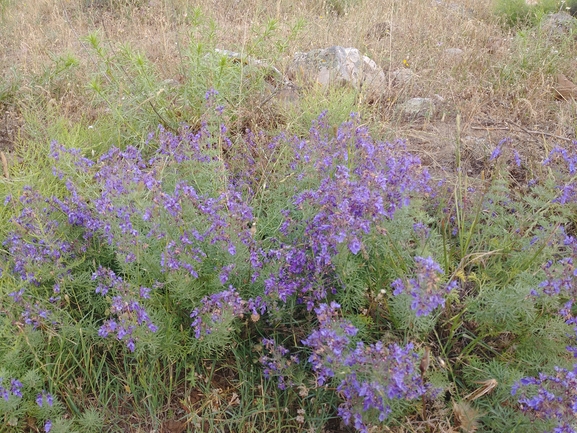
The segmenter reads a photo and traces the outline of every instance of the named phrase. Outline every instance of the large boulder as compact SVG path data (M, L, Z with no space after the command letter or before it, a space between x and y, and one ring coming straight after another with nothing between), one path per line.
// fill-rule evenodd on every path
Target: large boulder
M365 92L374 97L381 96L385 92L386 77L384 71L370 58L361 54L358 49L334 46L324 49L317 49L307 52L296 52L287 70L287 76L290 80L305 84L316 84L326 87L336 85L348 85Z

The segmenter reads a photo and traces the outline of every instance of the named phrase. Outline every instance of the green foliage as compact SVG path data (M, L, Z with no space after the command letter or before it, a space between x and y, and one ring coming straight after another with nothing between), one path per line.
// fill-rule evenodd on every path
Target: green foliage
M0 277L0 378L17 378L23 383L23 398L0 399L0 427L10 433L23 431L27 419L35 418L34 430L51 418L53 432L102 431L109 422L123 427L128 411L147 423L142 429L160 429L162 420L176 418L184 405L189 426L207 431L321 431L334 421L343 396L332 387L319 386L307 360L311 352L302 342L318 325L315 313L294 298L274 301L268 313L239 316L225 304L217 311L219 323L197 339L191 329L190 313L225 288L218 272L228 263L236 266L228 281L246 299L264 295L266 278L278 272L285 258L268 261L254 280L249 247L239 236L248 227L262 250L306 245L307 230L301 223L282 235L280 230L288 212L296 223L311 221L319 212L312 206L295 206L295 193L319 189L321 174L306 158L296 163L290 138L283 137L269 147L273 130L250 136L245 128L260 124L245 111L246 105L264 103L260 95L278 78L275 69L255 63L252 58L281 56L289 46L279 35L276 19L254 30L257 37L235 55L215 50L215 27L197 10L187 16L194 34L203 34L183 49L179 80L164 80L158 67L129 46L114 47L102 42L99 33L86 36L97 64L87 87L96 109L102 109L103 116L70 124L50 105L40 97L27 99L25 115L30 141L17 149L18 160L11 168L14 181L0 183L0 196L20 197L28 184L43 197L28 209L37 232L30 233L15 219L27 205L14 199L0 208L0 241L21 233L28 245L65 242L78 247L69 258L32 264L37 284L28 284L11 272L15 259L4 242L0 251L7 264ZM431 363L421 376L441 391L437 398L415 402L393 399L388 425L422 417L433 405L443 406L447 395L458 401L493 380L497 385L470 403L481 412L479 432L539 431L544 425L530 422L520 411L509 389L520 378L572 365L566 348L572 328L557 314L567 295L535 296L533 292L548 276L542 265L568 255L558 229L575 230L575 205L557 203L559 175L555 170L543 173L538 185L531 187L512 182L513 161L509 153L473 187L460 170L456 183L414 198L392 218L383 218L363 235L363 246L357 254L342 242L326 271L314 284L332 283L336 291L326 297L341 304L341 319L350 321L357 331L353 342L415 343L419 359L430 349ZM92 168L78 169L75 158L63 152L57 162L49 158L51 138L95 160L113 145L123 149L132 144L144 148L143 157L150 157L160 144L156 138L146 141L147 134L158 124L171 131L208 134L197 151L207 158L149 163L162 185L154 193L139 182L121 196L111 198L111 235L122 240L126 232L116 221L123 205L139 211L157 205L152 221L136 215L129 220L138 235L136 242L112 244L99 237L83 239L84 232L62 211L48 212L49 201L69 196L64 180L72 178L83 203L91 203L101 195L104 184L95 182L94 173L111 162L103 161ZM201 246L206 257L195 270L198 276L182 271L168 272L158 260L167 250L168 239L180 239L186 230L202 231L209 223L192 201L183 205L177 221L160 201L183 181L200 195L215 201L239 178L248 183L241 192L255 214L251 221L229 226L223 235L237 246L235 254L228 254L222 243L205 241ZM132 353L120 339L99 337L99 330L110 315L112 295L97 295L93 274L100 266L113 270L133 289L157 285L146 307L159 332L135 331L137 346ZM303 138L320 111L329 107L326 142L338 134L331 128L348 119L351 111L359 108L357 91L346 89L313 89L284 115L288 129ZM430 315L416 315L411 294L393 295L392 281L414 278L415 257L430 257L443 266L437 284L457 283L443 306ZM262 371L263 338L275 338L302 361L290 363L283 375L290 386L283 390ZM53 99L67 96L67 83L80 65L73 55L53 57L51 64L37 79ZM16 306L12 296L25 286L32 300L45 304L58 280L62 297L51 306L55 323L36 327L24 323L24 305ZM530 54L521 31L517 39L528 53L518 60L514 72L532 73L544 57L547 70L554 71L555 55ZM517 2L500 2L511 22L519 23L538 13ZM45 390L57 396L53 407L37 407L34 399ZM338 14L351 2L327 2ZM13 89L0 90L0 100L13 98ZM358 149L351 146L345 163L351 164ZM288 40L297 36L303 25L295 25ZM221 121L230 126L230 132L220 132ZM145 237L153 228L164 235ZM378 425L378 412L373 410L371 420ZM51 175L54 164L63 178ZM220 105L227 105L223 115L216 114ZM190 129L182 130L182 121L190 123ZM243 176L250 167L250 183ZM123 3L108 1L107 8ZM227 202L221 216L227 218ZM126 260L133 253L139 260Z
M8 9L12 2L11 0L0 0L0 20L3 20L6 10Z
M470 319L480 324L480 331L485 332L489 335L494 333L498 334L506 332L522 332L534 323L537 316L537 312L530 296L531 291L533 287L514 285L514 286L494 288L481 288L477 297L468 304L468 308L470 315ZM527 302L519 302L519 299L527 299Z
M558 0L540 0L534 5L529 5L526 0L494 0L494 10L496 14L504 20L507 25L512 26L517 26L534 25L539 23L542 17L548 13L556 12L560 10L565 3Z
M347 120L352 111L357 111L358 107L358 90L347 88L331 88L315 87L309 91L299 100L297 104L288 107L288 118L290 128L298 135L304 135L309 129L312 121L324 110L328 110L329 122L332 125L337 125Z
M277 34L279 23L272 19L263 26L254 29L255 38L247 44L239 47L237 52L218 50L215 42L216 28L215 23L204 20L199 9L191 12L191 42L182 48L178 70L179 78L162 79L158 67L154 65L141 53L135 52L130 46L112 47L103 43L98 33L89 34L86 39L98 62L98 66L88 85L98 105L109 111L115 125L120 128L119 135L126 144L144 141L143 133L158 123L175 132L182 121L194 126L199 120L207 89L215 89L219 94L214 103L228 105L229 125L243 130L263 121L246 111L246 106L262 106L261 113L269 120L275 120L267 116L269 101L266 90L282 84L282 76L271 64L288 49L290 42L296 38L303 27L303 22L297 22L288 37ZM269 60L271 65L256 59L263 57Z

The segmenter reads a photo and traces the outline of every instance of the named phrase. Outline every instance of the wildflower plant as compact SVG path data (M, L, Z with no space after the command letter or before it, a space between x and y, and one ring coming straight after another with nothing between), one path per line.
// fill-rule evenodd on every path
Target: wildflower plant
M175 361L202 364L205 357L226 356L234 347L260 347L255 363L276 391L304 404L312 394L332 402L325 410L360 431L407 416L424 421L429 408L440 403L443 389L472 388L476 382L458 377L471 364L483 366L508 362L503 354L516 347L527 356L514 365L526 376L514 390L520 397L520 411L565 421L570 411L564 383L572 377L564 358L574 350L564 332L575 326L573 282L575 245L570 221L563 224L560 210L550 222L549 207L571 206L571 177L559 189L538 178L522 199L506 188L496 172L488 185L448 196L459 199L448 206L445 184L434 182L417 157L407 152L402 141L386 142L375 139L355 114L333 132L324 113L314 122L306 138L249 132L233 141L225 124L226 110L215 103L219 92L212 90L205 94L206 113L197 127L182 126L177 134L161 127L149 136L145 147L113 147L88 159L83 152L53 141L50 152L55 189L48 195L29 185L3 203L12 215L2 251L2 331L13 347L0 349L6 363L28 353L20 369L38 370L48 377L57 373L41 361L67 340L105 359L100 368L118 357L133 360L138 374L142 365L170 366ZM63 384L53 385L51 394L36 388L34 397L13 373L0 381L0 396L10 403L23 397L36 399L39 410L48 410ZM542 328L561 321L565 325L541 342L554 345L558 370L530 379L536 369L548 367L530 349ZM48 432L64 420L43 411L44 430ZM550 389L537 404L525 386ZM93 369L74 353L78 377ZM290 406L299 425L304 425L304 408ZM557 149L554 154L569 162L571 154ZM504 142L491 158L502 159ZM433 386L429 371L439 379Z
M416 316L425 316L431 314L438 306L443 307L445 304L445 296L456 287L457 282L453 281L448 284L441 284L440 280L440 276L444 273L440 266L431 258L415 257L416 269L416 278L412 279L406 284L400 279L393 281L391 285L394 289L393 294L396 296L408 291L412 299L411 308L415 312Z
M391 412L391 400L413 400L423 396L430 388L423 382L417 365L421 357L415 352L412 344L402 347L396 344L385 346L381 341L369 345L354 339L358 331L349 320L338 318L339 304L333 302L329 305L323 303L315 310L320 326L302 343L313 350L309 360L316 375L316 381L320 386L336 381L337 389L344 401L337 411L347 425L352 425L359 431L368 432L367 421L380 422L385 421Z
M16 426L17 416L24 413L23 409L26 405L28 400L33 401L33 412L35 416L39 418L37 427L40 431L48 433L52 428L52 422L49 417L59 414L61 407L52 394L43 389L34 396L34 387L25 378L26 386L21 380L4 376L0 376L0 411L8 421L8 425ZM30 427L37 421L30 421Z
M537 419L552 420L555 425L551 432L558 433L572 433L576 432L575 419L577 412L577 383L576 366L571 370L557 367L553 374L540 373L538 377L526 377L515 383L511 392L517 398L522 410Z

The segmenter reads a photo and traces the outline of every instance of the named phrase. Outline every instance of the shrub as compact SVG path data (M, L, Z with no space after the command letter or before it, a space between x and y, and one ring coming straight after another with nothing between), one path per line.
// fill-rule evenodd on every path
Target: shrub
M434 183L417 158L406 151L401 140L390 143L375 140L354 114L332 134L325 112L314 122L307 139L246 133L242 141L232 142L222 121L223 108L214 105L215 91L206 93L207 109L198 128L182 127L178 135L161 128L149 137L146 149L114 148L93 159L53 141L51 149L56 187L49 196L30 186L4 201L12 215L2 254L2 334L7 342L0 349L2 413L11 428L22 426L27 415L44 421L44 429L68 429L60 400L76 406L67 394L67 376L86 376L95 395L105 391L101 404L124 393L107 382L125 373L152 377L148 367L192 363L198 370L207 356L223 363L231 352L257 347L260 374L278 384L275 392L289 399L294 422L303 427L303 406L314 404L362 432L379 423L395 424L400 416L423 421L444 401L444 393L477 395L479 407L504 403L515 408L517 397L500 392L500 400L473 390L479 381L507 387L526 375L513 389L522 397L511 416L515 423L523 410L558 420L566 429L570 403L539 390L537 403L522 387L568 387L554 378L570 379L567 331L574 325L573 258L577 250L571 233L574 204L574 151L556 148L547 161L552 175L534 181L522 193L508 187L504 175L523 163L504 141L490 158L497 162L492 178L479 188ZM91 409L76 412L79 425L95 416ZM88 353L98 353L102 360L96 373ZM266 141L266 153L256 151ZM55 352L62 361L50 362ZM36 396L38 410L29 404ZM529 378L542 370L538 380Z

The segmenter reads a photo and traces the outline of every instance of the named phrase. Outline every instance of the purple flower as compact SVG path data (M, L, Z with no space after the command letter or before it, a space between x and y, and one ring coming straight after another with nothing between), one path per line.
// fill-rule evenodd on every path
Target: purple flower
M92 279L98 282L95 292L106 296L111 290L114 294L111 298L111 314L116 317L105 321L103 325L99 328L98 335L105 338L112 334L116 334L116 338L125 342L128 349L132 352L135 350L135 340L133 333L137 327L145 330L145 332L155 332L158 328L152 322L145 308L137 299L150 299L151 288L141 286L137 288L121 277L117 276L111 269L99 267L97 271L92 275Z
M21 382L18 380L13 378L12 380L11 378L11 393L16 396L20 398L24 397L23 396L21 391L23 386Z
M262 341L264 348L268 353L268 355L263 355L260 359L261 364L264 366L263 373L266 378L276 377L278 381L278 388L284 390L288 386L292 386L295 384L289 379L291 367L299 363L299 358L295 355L290 355L290 351L284 347L278 344L272 339L263 338Z
M391 285L394 290L392 294L396 296L407 292L413 299L411 305L411 309L416 312L416 316L425 316L431 314L437 307L445 305L445 295L456 287L456 281L446 284L441 284L441 276L444 272L437 263L430 257L425 258L421 257L415 257L416 269L416 278L410 279L407 284L400 279L393 281Z
M381 342L367 345L360 341L354 343L352 339L357 334L357 330L349 321L338 318L339 305L333 302L329 305L323 303L315 310L320 327L311 333L307 339L303 340L303 344L311 348L312 352L308 360L316 374L318 385L323 386L332 381L336 381L338 391L344 401L339 408L339 414L347 425L352 423L357 429L364 431L366 426L363 420L363 414L372 409L377 410L381 421L387 418L391 410L388 402L393 399L413 400L429 391L429 387L423 383L418 366L419 356L414 352L412 343L404 347L393 344L386 346Z
M356 255L361 249L361 245L362 246L358 238L356 237L355 237L349 241L349 249L351 252L352 253Z
M53 404L53 396L49 393L44 390L42 392L38 394L36 398L36 402L39 407L43 407L44 405L45 404L52 408Z
M134 352L135 350L135 343L133 338L129 338L126 343L127 347L130 351L130 352Z
M8 401L11 395L12 395L18 398L23 398L22 389L23 385L19 380L12 378L10 380L10 388L8 389L3 386L4 377L0 377L0 397L7 401Z
M219 279L221 283L223 285L228 281L230 272L235 268L235 264L230 264L223 267L219 275Z
M521 157L516 149L515 150L514 148L513 153L515 164L517 167L521 167L522 163Z
M225 317L242 317L247 311L247 302L243 300L233 286L229 286L229 289L203 298L201 301L201 307L194 309L189 316L193 319L191 325L194 329L196 338L200 338L203 334L206 335L210 334L214 328L216 326L223 321Z
M498 145L493 151L490 156L489 161L492 161L496 159L500 156L501 152L501 145Z
M423 239L424 239L428 238L430 231L430 230L426 225L421 222L416 222L418 223L413 224L413 228L414 232L418 235Z
M556 367L553 375L540 373L538 377L526 377L515 383L511 391L512 395L517 396L521 409L536 418L543 418L552 420L558 425L552 432L569 432L576 433L573 427L577 409L577 365L571 370Z
M277 252L282 256L280 270L265 281L265 295L286 302L292 297L296 297L298 303L305 304L309 310L326 301L327 294L336 292L341 284L334 263L334 258L343 251L342 244L346 245L349 252L355 256L364 250L364 239L384 221L392 218L398 209L408 204L413 194L432 194L428 173L422 169L419 159L406 152L402 142L386 143L375 141L366 128L359 126L358 116L351 114L351 121L342 124L334 138L329 138L324 112L312 126L308 142L293 140L295 170L302 170L302 176L312 187L295 195L293 201L294 210L284 211L280 232L287 238Z
M216 89L212 88L205 92L205 100L208 102L214 99L219 93Z

